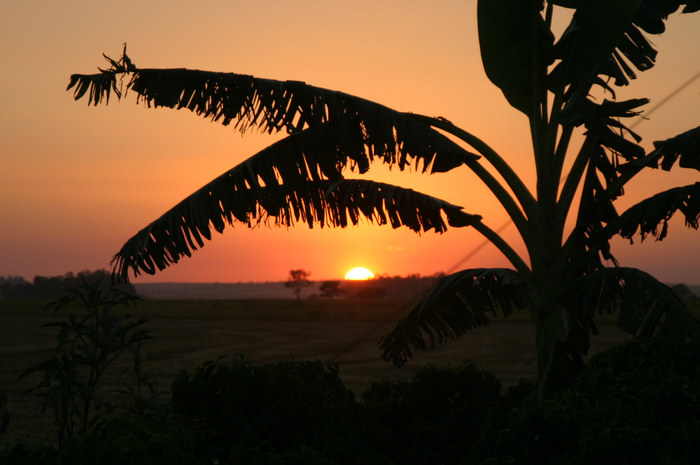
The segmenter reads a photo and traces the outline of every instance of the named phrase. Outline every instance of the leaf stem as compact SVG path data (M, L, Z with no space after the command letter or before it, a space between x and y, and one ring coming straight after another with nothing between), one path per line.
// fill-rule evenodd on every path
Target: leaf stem
M589 160L593 144L590 138L586 138L568 174L560 195L557 207L558 211L557 218L558 222L563 224L570 209L576 191L582 179L583 174Z
M574 128L570 125L564 125L557 145L554 153L555 165L554 173L557 180L561 180L563 167L565 161L568 148ZM556 132L553 136L556 137Z
M503 238L490 228L480 221L474 223L472 226L495 246L499 249L515 268L523 277L527 277L531 275L531 270L521 257L515 251Z
M514 200L511 196L492 174L481 165L477 160L469 159L464 162L482 181L496 197L506 211L518 230L523 240L529 247L537 241L532 233L532 229L527 219Z
M499 154L482 140L470 133L460 128L443 118L437 118L411 113L411 116L431 126L435 127L455 136L469 145L473 148L489 162L503 178L506 182L508 186L513 192L525 213L528 217L537 216L538 209L536 200L515 172Z

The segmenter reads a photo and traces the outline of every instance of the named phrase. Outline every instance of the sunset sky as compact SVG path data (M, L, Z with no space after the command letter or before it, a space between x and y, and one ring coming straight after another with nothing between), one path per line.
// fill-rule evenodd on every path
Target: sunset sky
M0 16L0 275L43 276L108 267L112 256L128 238L193 191L279 138L250 133L244 135L184 111L146 109L132 97L100 107L88 107L86 99L76 103L65 89L71 73L91 73L106 65L102 52L117 58L125 41L134 64L141 67L175 67L244 73L268 78L297 80L365 97L400 110L442 116L482 138L513 164L529 186L533 186L531 148L526 117L509 107L499 90L486 79L480 59L475 15L476 1L219 1L116 1L2 1ZM135 282L282 281L292 267L310 270L312 279L340 279L351 267L364 266L379 275L432 274L462 268L508 266L495 248L488 246L461 263L483 240L474 230L454 229L440 235L364 225L343 230L296 228L270 229L234 225L189 258L157 275L137 278ZM666 34L651 38L660 51L656 66L617 96L652 98L649 109L699 72L700 14L671 16ZM700 284L700 232L685 227L680 216L671 223L669 237L662 242L615 241L613 251L623 265L642 268L665 282ZM440 197L481 216L496 230L507 220L497 203L466 169L431 176L386 170L375 165L368 175ZM644 146L700 125L700 78L695 81L636 127ZM698 181L698 171L677 169L674 173L654 172L630 186L618 210L662 189ZM504 237L515 240L514 226L503 230Z

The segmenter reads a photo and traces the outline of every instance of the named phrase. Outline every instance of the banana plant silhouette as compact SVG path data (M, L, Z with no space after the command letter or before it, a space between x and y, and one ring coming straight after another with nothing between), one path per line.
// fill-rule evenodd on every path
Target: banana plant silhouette
M517 309L527 309L535 326L540 394L563 387L583 365L596 312L619 312L618 325L636 336L699 337L699 325L672 290L641 270L620 267L610 251L610 240L615 236L664 239L671 216L680 211L689 227L697 229L700 216L700 182L656 194L619 214L614 205L628 182L645 169L700 168L700 126L657 143L649 154L638 144L641 138L624 123L639 114L647 99L616 100L614 87L628 85L637 73L653 67L657 53L644 34L662 34L667 16L682 8L683 14L700 10L700 1L648 0L480 0L477 7L479 40L485 75L502 91L509 104L529 119L537 180L535 193L530 191L504 158L480 139L443 118L401 112L361 98L295 81L279 81L238 74L182 69L137 68L125 53L118 61L105 56L111 66L93 75L72 74L69 85L76 100L88 95L88 105L108 104L111 92L120 99L128 89L149 106L182 109L242 131L257 129L270 133L285 131L288 135L205 185L130 238L113 258L113 273L119 278L160 271L196 249L235 220L250 226L260 223L289 226L298 223L342 228L362 220L420 231L474 227L506 256L514 269L466 269L444 277L382 341L383 356L401 366L415 351L435 346L488 323L490 316L507 316ZM477 215L434 197L405 188L362 179L346 179L347 172L367 172L374 161L431 174L458 169L471 170L501 203L526 245L527 256L521 256ZM551 30L552 17L567 10L573 14L569 27L556 39ZM571 144L574 133L582 133L582 144ZM570 216L575 226L568 232L563 225Z

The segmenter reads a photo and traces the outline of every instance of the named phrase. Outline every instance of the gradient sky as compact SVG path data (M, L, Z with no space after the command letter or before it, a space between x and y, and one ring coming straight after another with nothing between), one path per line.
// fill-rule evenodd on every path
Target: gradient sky
M250 74L268 78L302 80L315 85L350 92L401 110L445 117L481 137L507 158L532 187L531 149L526 118L508 106L499 90L488 82L481 65L475 19L476 1L236 1L204 1L195 3L180 1L127 1L115 2L26 0L1 2L0 12L0 275L43 276L108 267L111 257L129 237L199 187L278 138L254 134L241 134L183 111L145 109L132 98L95 108L74 100L65 90L70 74L96 72L96 66L106 66L102 52L117 58L125 41L134 64L143 67L179 67ZM344 230L247 228L236 224L187 259L153 277L138 278L135 282L162 281L220 282L282 280L293 267L311 270L313 279L341 278L350 267L366 266L378 274L398 275L452 271L483 240L476 232L465 229L420 235L404 230L365 225ZM652 106L699 72L700 14L672 16L665 35L652 37L660 52L656 65L619 96L648 96ZM697 231L685 228L680 218L674 218L666 241L615 241L613 250L623 265L639 267L667 282L700 283L700 243ZM372 168L369 175L438 196L464 207L467 212L482 214L493 229L503 226L507 216L466 168L449 174L430 176ZM644 137L644 146L700 125L700 83L698 79L634 129ZM697 181L697 172L678 170L674 173L654 172L631 185L619 209L664 188ZM508 266L496 250L487 245L460 267ZM509 240L516 236L512 225L502 233Z

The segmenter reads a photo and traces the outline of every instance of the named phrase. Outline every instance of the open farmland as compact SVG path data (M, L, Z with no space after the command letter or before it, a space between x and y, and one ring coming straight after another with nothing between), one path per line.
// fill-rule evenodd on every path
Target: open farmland
M425 363L458 364L472 360L479 368L491 371L507 386L524 377L534 377L536 368L533 329L525 312L514 315L504 320L493 320L488 326L429 352L419 353L413 361L399 369L381 359L378 342L410 308L411 302L402 301L322 300L302 300L144 300L127 310L135 317L145 318L153 339L146 344L145 351L153 357L143 365L143 373L167 396L170 383L180 370L195 367L209 359L243 357L250 362L263 363L287 359L316 359L338 365L343 382L358 395L376 379L409 377ZM46 302L0 300L0 333L3 343L0 349L0 391L6 392L10 399L11 424L6 440L36 436L40 400L31 396L21 397L22 392L39 381L38 375L18 381L18 376L29 366L44 359L55 345L56 328L42 328L41 324L65 318L70 312L68 308L56 314L42 310ZM627 337L615 328L611 316L599 320L601 335L593 339L593 352L608 348ZM112 373L129 370L131 362L130 355L125 353ZM116 374L106 380L106 390L118 389L125 383ZM51 418L43 418L48 428Z

